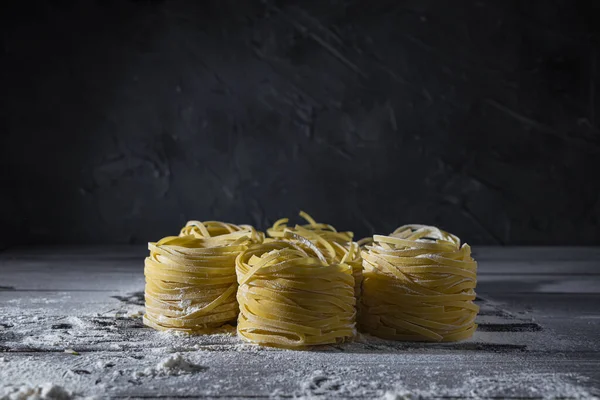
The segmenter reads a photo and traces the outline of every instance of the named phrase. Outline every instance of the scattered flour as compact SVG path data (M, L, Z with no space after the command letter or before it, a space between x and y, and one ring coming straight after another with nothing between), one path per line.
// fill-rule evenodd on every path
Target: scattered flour
M191 300L187 299L185 300L181 300L179 303L180 308L186 308L191 306L192 302Z
M166 329L168 330L160 331L159 330L158 334L166 338L173 337L188 337L192 336L188 333L182 331Z
M177 375L182 374L191 373L198 370L200 367L190 362L186 359L180 354L174 354L159 362L156 367L156 372L167 375Z
M207 369L206 368L195 364L186 359L180 354L173 354L161 360L154 368L146 368L143 372L139 371L133 373L134 378L138 378L144 376L168 376L189 374Z
M127 312L125 315L126 318L139 318L143 316L144 314L144 310L142 309L137 309L139 310L135 310Z
M0 390L0 400L68 400L72 398L72 394L60 386L48 383L37 386L24 385L19 387L5 387Z
M25 337L22 342L24 344L35 347L40 346L62 346L70 344L69 338L64 335L56 333L40 333L36 336Z
M10 353L0 359L0 400L25 399L70 399L79 394L102 394L103 398L118 394L119 389L152 388L155 383L158 390L170 375L191 382L203 382L210 375L211 385L202 385L201 390L205 395L217 397L224 392L243 393L247 379L252 379L257 390L271 393L271 397L317 399L342 398L360 398L394 400L440 397L466 398L507 397L556 398L595 398L583 386L593 386L594 382L583 385L584 377L565 373L529 373L530 369L518 366L526 359L527 353L513 353L520 359L508 358L501 352L497 356L509 363L510 367L480 371L447 380L433 368L422 373L439 384L427 386L396 373L390 363L414 363L417 369L435 359L446 360L487 359L486 351L465 352L440 345L425 346L394 343L361 334L352 342L320 349L316 352L299 352L262 347L239 341L233 327L224 327L218 334L194 336L179 332L159 332L142 328L138 306L121 306L118 313L108 317L108 312L79 317L46 315L47 311L34 310L38 315L22 315L22 309L12 308L9 314L1 314L2 347L33 353L31 357L21 357ZM571 347L579 349L574 337L562 338L546 330L539 332L477 332L476 342L467 342L460 344L471 350L470 344L496 344L501 345L523 344L532 350L568 351ZM250 370L240 369L240 373L257 374L233 379L218 367L231 364L232 371L245 362L257 367ZM346 361L355 356L362 358L360 366L344 367ZM60 353L67 346L81 351L81 357ZM193 374L207 369L194 363L215 366L202 377ZM487 323L502 323L502 318L486 316ZM72 392L55 385L39 385L48 381L63 385ZM597 345L584 342L584 349L598 349ZM560 370L561 365L547 367L544 371ZM12 383L12 387L1 387L5 383ZM30 382L29 386L20 386L24 382ZM539 369L539 362L531 370Z
M65 322L66 322L72 325L72 328L77 329L91 329L95 326L93 324L79 317L71 316L70 316L66 318Z
M115 366L115 364L113 362L105 360L101 360L96 363L96 367L99 369L105 369L110 368Z
M300 373L309 373L308 377L300 381L300 391L293 394L294 398L307 399L321 399L354 397L359 398L379 398L385 393L379 381L364 379L358 380L352 378L357 376L366 375L365 369L354 367L343 367L333 368L329 367L323 370L314 370L311 374L309 369ZM284 397L280 391L271 392L271 397L278 398Z
M392 392L386 392L384 396L383 395L382 400L410 400L423 398L419 395L416 395L407 390L399 389L398 391Z
M382 400L407 400L426 399L434 397L460 398L467 397L473 399L506 398L525 398L548 399L564 398L573 399L598 399L585 389L575 383L587 379L576 374L562 373L505 373L488 376L473 376L465 380L461 386L453 388L441 387L434 384L426 389L420 388L410 389L401 385L396 385L396 389L385 393Z
M475 398L487 398L498 395L500 393L508 397L527 397L549 399L561 398L584 399L592 398L592 395L585 389L575 383L575 381L581 381L586 379L578 375L566 373L519 373L515 374L502 374L494 376L473 377L466 382L462 390L469 389L469 395Z

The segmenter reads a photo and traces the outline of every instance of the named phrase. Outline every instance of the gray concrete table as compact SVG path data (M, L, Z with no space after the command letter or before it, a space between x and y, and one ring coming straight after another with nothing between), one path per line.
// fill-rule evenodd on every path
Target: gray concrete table
M42 387L75 398L89 396L100 398L354 398L592 398L600 395L600 248L519 248L475 247L474 254L479 263L478 303L481 307L478 330L472 340L453 344L423 344L390 342L361 334L353 343L318 348L310 351L290 351L261 348L240 342L230 328L215 335L188 337L156 332L143 326L140 316L143 311L143 259L147 252L144 247L17 248L0 253L0 395L18 391L40 391Z

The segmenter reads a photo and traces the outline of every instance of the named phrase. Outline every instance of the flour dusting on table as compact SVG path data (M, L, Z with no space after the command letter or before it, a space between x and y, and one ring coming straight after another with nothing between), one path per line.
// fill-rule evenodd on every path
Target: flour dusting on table
M0 400L71 400L71 393L60 386L49 383L45 383L40 385L26 385L0 388Z
M23 299L13 305L0 305L0 366L1 395L16 398L48 398L50 391L42 392L43 382L53 382L54 390L63 389L62 398L78 399L94 395L106 397L166 396L193 397L200 393L206 397L218 397L223 394L290 398L321 399L350 397L372 399L415 399L439 396L483 398L500 394L513 397L528 396L543 398L559 395L574 398L592 398L597 394L586 390L586 377L578 374L554 374L553 370L565 368L564 364L547 365L544 355L547 350L562 351L594 345L547 331L500 332L478 331L472 340L453 344L399 343L359 334L353 342L321 347L308 351L294 351L263 347L240 341L233 327L227 325L212 335L194 336L171 332L158 332L143 326L140 316L143 305L97 300L111 306L96 307L93 311L83 310L67 311L45 306L46 302L36 301L28 303ZM488 313L480 318L480 322L494 325L513 321L529 323L534 321L526 315L503 317L508 314L489 300L481 308ZM137 296L120 296L129 301L141 301ZM437 383L429 386L424 376ZM100 296L92 293L85 296Z

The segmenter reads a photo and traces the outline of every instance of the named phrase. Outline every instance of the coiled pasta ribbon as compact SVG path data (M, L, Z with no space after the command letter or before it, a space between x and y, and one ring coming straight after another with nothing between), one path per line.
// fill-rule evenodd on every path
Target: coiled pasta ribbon
M399 228L389 236L374 235L371 245L366 245L362 253L364 270L363 293L359 318L360 327L365 331L379 337L396 340L446 342L470 338L476 329L475 318L480 308L472 302L475 298L477 264L471 256L470 247L466 244L461 245L458 237L431 226L417 225L406 225Z
M237 284L235 270L235 258L255 240L260 243L265 236L253 228L212 221L204 223L197 221L190 221L181 231L180 236L166 237L155 243L149 243L150 256L145 259L145 274L146 278L145 297L146 312L144 316L144 324L159 330L176 330L191 333L203 333L236 319L238 312L236 297Z
M208 221L202 222L194 220L190 220L181 230L179 236L186 236L191 235L198 238L212 238L219 237L218 241L222 243L232 239L226 235L236 232L244 232L249 236L251 243L262 243L265 237L264 233L256 230L253 226L247 225L238 225L217 221Z
M359 247L357 243L352 241L353 237L353 232L339 232L331 225L317 222L309 215L302 211L298 214L308 222L306 225L296 225L293 227L286 226L290 219L284 218L276 221L272 227L267 230L267 234L272 238L283 240L290 240L302 243L306 246L315 246L324 257L327 263L344 263L352 266L352 272L355 282L354 287L357 299L360 295L362 279L362 260Z
M290 241L271 240L261 244L251 246L236 258L236 272L239 285L237 296L240 307L237 330L240 337L245 340L263 345L287 348L301 348L312 345L337 343L355 335L355 311L354 282L351 267L344 263L330 264L312 251Z

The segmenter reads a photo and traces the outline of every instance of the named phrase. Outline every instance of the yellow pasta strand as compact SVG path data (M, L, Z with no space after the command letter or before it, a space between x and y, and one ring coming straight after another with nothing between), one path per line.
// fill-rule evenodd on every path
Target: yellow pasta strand
M145 274L146 278L145 297L146 312L144 316L144 324L158 330L173 330L191 333L206 333L224 324L236 320L239 311L236 298L237 284L235 269L235 258L252 243L262 243L264 234L247 225L240 226L216 221L201 222L197 221L189 221L181 231L179 236L166 237L155 243L149 243L150 256L145 259Z
M393 340L446 342L467 339L476 331L475 317L480 309L473 302L475 296L477 264L471 256L470 247L466 244L461 245L459 238L435 227L422 225L406 225L398 228L389 236L376 235L370 240L362 240L363 247L362 253L364 272L363 291L360 305L359 324L361 330L380 337Z
M358 244L352 241L353 237L353 232L339 232L331 225L317 222L308 214L301 210L299 215L309 223L302 225L296 225L293 227L288 227L289 220L285 218L276 221L274 225L266 231L271 238L282 240L289 240L302 243L306 247L317 247L312 249L318 257L322 255L324 261L331 263L344 263L352 266L352 272L355 282L355 295L358 299L360 295L362 279L362 259Z
M181 229L179 236L186 236L191 235L200 238L208 238L221 236L220 240L227 240L228 238L222 236L237 232L242 232L247 235L249 234L252 243L262 243L265 237L264 233L256 230L253 226L247 225L238 225L217 221L207 221L203 222L192 220L187 222L186 226Z
M236 272L239 285L237 297L240 307L237 329L239 337L247 341L268 346L296 349L314 345L338 343L355 335L355 312L354 280L351 267L344 263L330 264L320 259L312 250L292 241L270 240L262 244L253 245L239 255L236 260Z

